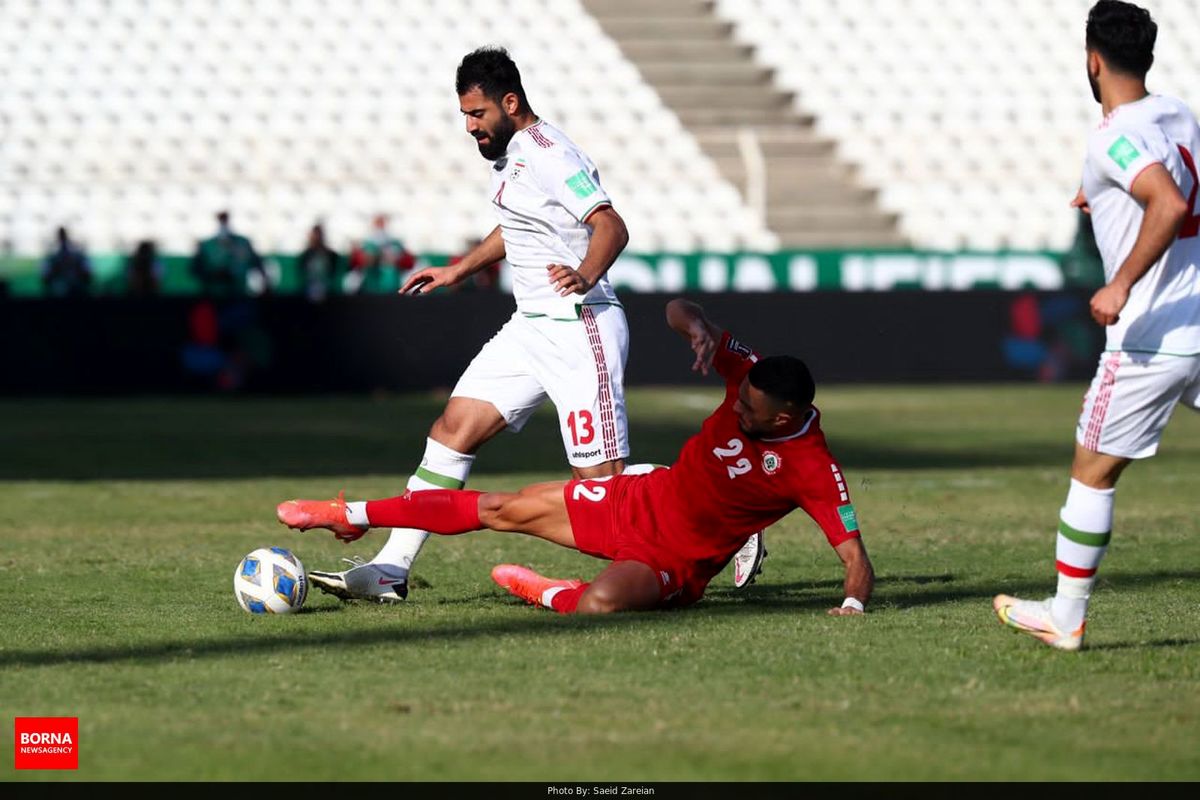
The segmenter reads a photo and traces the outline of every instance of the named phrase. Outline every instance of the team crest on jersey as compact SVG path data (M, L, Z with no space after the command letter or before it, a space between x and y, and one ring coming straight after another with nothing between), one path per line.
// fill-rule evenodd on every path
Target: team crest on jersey
M782 463L782 459L778 454L773 451L765 451L762 457L762 467L764 472L769 475L773 475L780 470Z
M509 175L509 179L515 181L520 177L522 170L526 168L526 163L522 160L518 159L514 164L512 170Z

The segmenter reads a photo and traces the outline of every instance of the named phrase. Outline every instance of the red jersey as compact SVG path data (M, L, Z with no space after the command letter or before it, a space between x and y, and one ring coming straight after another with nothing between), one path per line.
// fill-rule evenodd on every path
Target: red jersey
M629 500L638 504L642 513L653 517L658 537L681 557L722 567L752 533L766 528L799 506L818 524L833 547L860 534L844 473L827 448L817 408L809 408L803 428L790 436L774 439L752 439L741 430L733 407L738 398L740 384L759 356L724 332L712 365L726 379L725 401L705 421L699 433L688 439L671 469L656 470L630 488Z

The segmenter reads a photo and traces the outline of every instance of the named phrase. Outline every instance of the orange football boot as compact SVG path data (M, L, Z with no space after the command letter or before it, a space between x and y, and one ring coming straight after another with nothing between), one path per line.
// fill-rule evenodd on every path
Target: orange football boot
M494 581L509 592L531 604L542 606L542 597L546 591L553 588L574 589L583 585L583 581L576 579L553 579L545 577L526 567L513 564L501 564L493 568L491 576Z
M277 516L280 522L293 529L306 530L317 528L324 528L332 531L339 540L347 543L356 540L366 533L369 528L352 524L348 520L343 490L334 500L292 500L281 503L277 506Z

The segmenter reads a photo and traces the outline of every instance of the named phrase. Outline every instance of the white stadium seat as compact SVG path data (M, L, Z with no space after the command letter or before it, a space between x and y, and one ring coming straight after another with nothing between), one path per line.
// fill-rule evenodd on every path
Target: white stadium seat
M487 168L465 132L453 91L454 70L465 51L485 43L508 46L521 69L535 110L564 129L598 161L607 188L621 210L635 194L655 197L653 224L631 219L632 248L648 250L669 239L708 249L750 248L771 237L619 49L576 0L510 0L501 6L469 0L279 0L227 3L210 0L109 0L105 4L56 0L5 0L0 12L0 191L12 201L0 208L0 237L23 255L40 255L62 214L91 251L104 252L128 246L130 236L154 236L165 251L190 252L197 237L211 233L214 212L228 204L236 225L264 249L297 252L312 221L325 219L331 243L342 248L367 232L373 214L389 213L396 233L423 251L454 252L495 224L486 201ZM76 210L79 194L94 198L96 183L112 185L111 202L91 202ZM712 218L693 213L697 196L710 208Z
M798 110L816 115L818 131L837 140L840 153L859 167L861 175L881 190L884 207L900 213L900 225L916 246L937 249L950 247L1066 250L1076 233L1077 214L1066 204L1079 184L1085 136L1100 115L1085 82L1082 37L1090 0L754 0L716 0L716 12L734 25L734 36L755 48L756 59L774 70L780 86L795 93ZM1200 52L1190 42L1200 27L1200 0L1143 0L1160 25L1155 64L1148 80L1152 90L1177 95L1200 111ZM984 205L978 198L991 195L993 201Z

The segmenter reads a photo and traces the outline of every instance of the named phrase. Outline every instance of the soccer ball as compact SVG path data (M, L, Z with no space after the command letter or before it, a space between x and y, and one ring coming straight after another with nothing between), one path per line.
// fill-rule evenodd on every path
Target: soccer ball
M235 571L233 581L235 597L243 610L255 614L274 613L279 614L296 612L303 605L307 592L307 582L305 570L299 559L289 550L279 547L256 549L243 558Z

